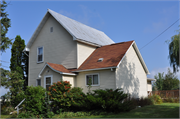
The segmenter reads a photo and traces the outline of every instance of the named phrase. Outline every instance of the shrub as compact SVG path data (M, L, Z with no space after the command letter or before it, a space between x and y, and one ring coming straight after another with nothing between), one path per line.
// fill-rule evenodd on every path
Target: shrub
M179 97L175 98L168 97L170 98L165 98L164 97L163 102L174 103L179 103Z
M33 113L27 112L22 112L16 117L19 118L36 118L35 115L31 114Z
M25 102L24 100L25 104L25 107L24 107L26 111L30 112L31 114L38 115L46 113L46 109L45 96L46 91L43 87L39 86L35 87L31 86L28 86L25 92L26 98Z
M141 97L138 101L138 106L142 106L141 107L148 105L152 105L153 103L151 99L147 97Z
M73 102L70 108L70 110L75 111L73 112L80 111L82 110L81 104L82 104L83 101L84 103L84 98L86 97L85 92L84 94L82 90L84 89L78 87L74 87L69 91L72 93L73 97L74 104Z
M48 95L49 95L51 100L53 101L51 105L52 105L53 109L54 113L55 112L60 109L62 108L63 109L66 111L70 109L69 108L72 104L73 102L74 104L73 95L70 91L71 87L71 84L67 81L59 81L56 83L52 83L54 84L50 86L49 89Z
M162 100L160 96L158 95L154 95L150 97L150 99L152 102L152 104L161 104L162 102Z
M127 101L124 104L123 101L124 100L127 98L128 94L126 94L122 91L119 91L122 89L115 89L117 90L109 89L101 90L103 89L96 89L98 90L94 90L91 94L87 94L83 99L85 100L81 100L81 103L76 104L84 111L100 110L108 112L115 112L124 111L128 110L124 108L124 107L131 102Z
M7 115L5 114L9 115L11 111L12 112L16 110L10 105L9 106L3 105L1 111L1 113Z
M63 112L61 113L57 116L53 117L56 118L68 118L77 117L88 116L92 115L88 112L74 112L76 113L72 112Z

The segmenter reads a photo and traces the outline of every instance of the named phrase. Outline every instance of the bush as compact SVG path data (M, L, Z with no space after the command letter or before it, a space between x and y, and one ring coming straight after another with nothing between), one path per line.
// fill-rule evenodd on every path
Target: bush
M141 107L148 105L152 105L153 103L151 99L147 97L141 97L138 102L138 106L142 106Z
M67 81L59 81L56 83L52 83L54 84L50 86L49 89L48 95L49 95L51 100L53 101L51 105L53 108L53 112L57 113L56 112L57 110L62 109L66 111L69 110L69 109L72 104L73 102L74 104L73 95L70 91L71 87L71 84Z
M16 117L19 118L36 118L36 116L29 112L22 112Z
M69 118L78 117L88 116L92 115L88 112L74 112L76 113L72 112L63 112L61 113L57 116L53 117L56 118Z
M179 103L179 97L173 98L168 97L170 98L165 98L164 97L163 102L174 103Z
M73 112L80 111L82 110L81 104L82 104L83 101L84 103L84 98L86 97L85 92L84 94L82 90L84 89L78 87L74 87L69 91L72 93L73 97L74 104L73 102L71 106L70 105L70 110L75 111Z
M38 115L46 113L46 106L45 95L46 91L43 87L39 86L35 87L31 86L28 86L25 92L26 101L25 99L24 103L25 101L25 107L24 107L26 111L27 111L34 115Z
M154 95L150 97L150 99L152 102L152 104L161 104L162 102L162 100L160 96L158 95Z
M109 112L114 112L125 111L129 109L125 108L125 106L129 104L130 106L130 101L123 102L123 99L124 101L127 97L129 95L122 92L124 91L119 91L122 89L115 89L117 90L109 89L101 90L103 89L96 89L98 90L94 90L93 93L89 94L87 94L83 99L85 100L81 100L81 102L77 104L76 102L75 106L76 105L84 111L90 111L94 110L98 111L97 110Z

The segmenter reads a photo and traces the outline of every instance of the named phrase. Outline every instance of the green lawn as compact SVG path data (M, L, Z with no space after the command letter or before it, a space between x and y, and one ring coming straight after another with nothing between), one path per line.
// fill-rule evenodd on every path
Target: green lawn
M111 114L105 115L93 116L77 117L78 118L179 118L179 103L163 103L160 105L151 105L136 109L133 110L129 112L125 112L117 114ZM8 115L1 115L1 118L12 118L12 116ZM58 115L55 115L54 118L58 118Z
M160 105L153 105L145 106L145 107L132 110L129 112L116 114L106 115L93 116L87 117L81 117L84 118L179 118L179 103L163 103Z

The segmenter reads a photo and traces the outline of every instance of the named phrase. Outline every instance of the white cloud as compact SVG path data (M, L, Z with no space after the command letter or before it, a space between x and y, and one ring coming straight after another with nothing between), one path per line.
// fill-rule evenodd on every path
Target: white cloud
M169 67L165 67L163 68L152 69L154 70L150 71L150 75L146 76L149 78L155 78L153 77L159 73L163 73L164 71L164 74L168 74L167 73ZM179 80L180 80L180 72L177 72L176 74ZM172 72L173 70L172 66L171 68L170 68Z
M10 90L8 89L4 89L6 88L2 87L0 89L0 97L5 94Z

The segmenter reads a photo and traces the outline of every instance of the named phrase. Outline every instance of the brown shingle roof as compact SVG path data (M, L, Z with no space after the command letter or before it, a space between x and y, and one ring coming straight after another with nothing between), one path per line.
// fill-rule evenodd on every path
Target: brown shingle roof
M101 68L112 67L116 67L119 63L125 54L126 52L134 41L129 41L127 42L116 43L114 44L103 46L101 47L96 49L83 63L78 69L74 70L75 71L81 70L94 69ZM100 58L103 58L103 61L102 62L98 62L99 57Z
M51 63L47 62L48 65L55 70L58 71L65 73L73 73L71 72L62 65L58 64Z

